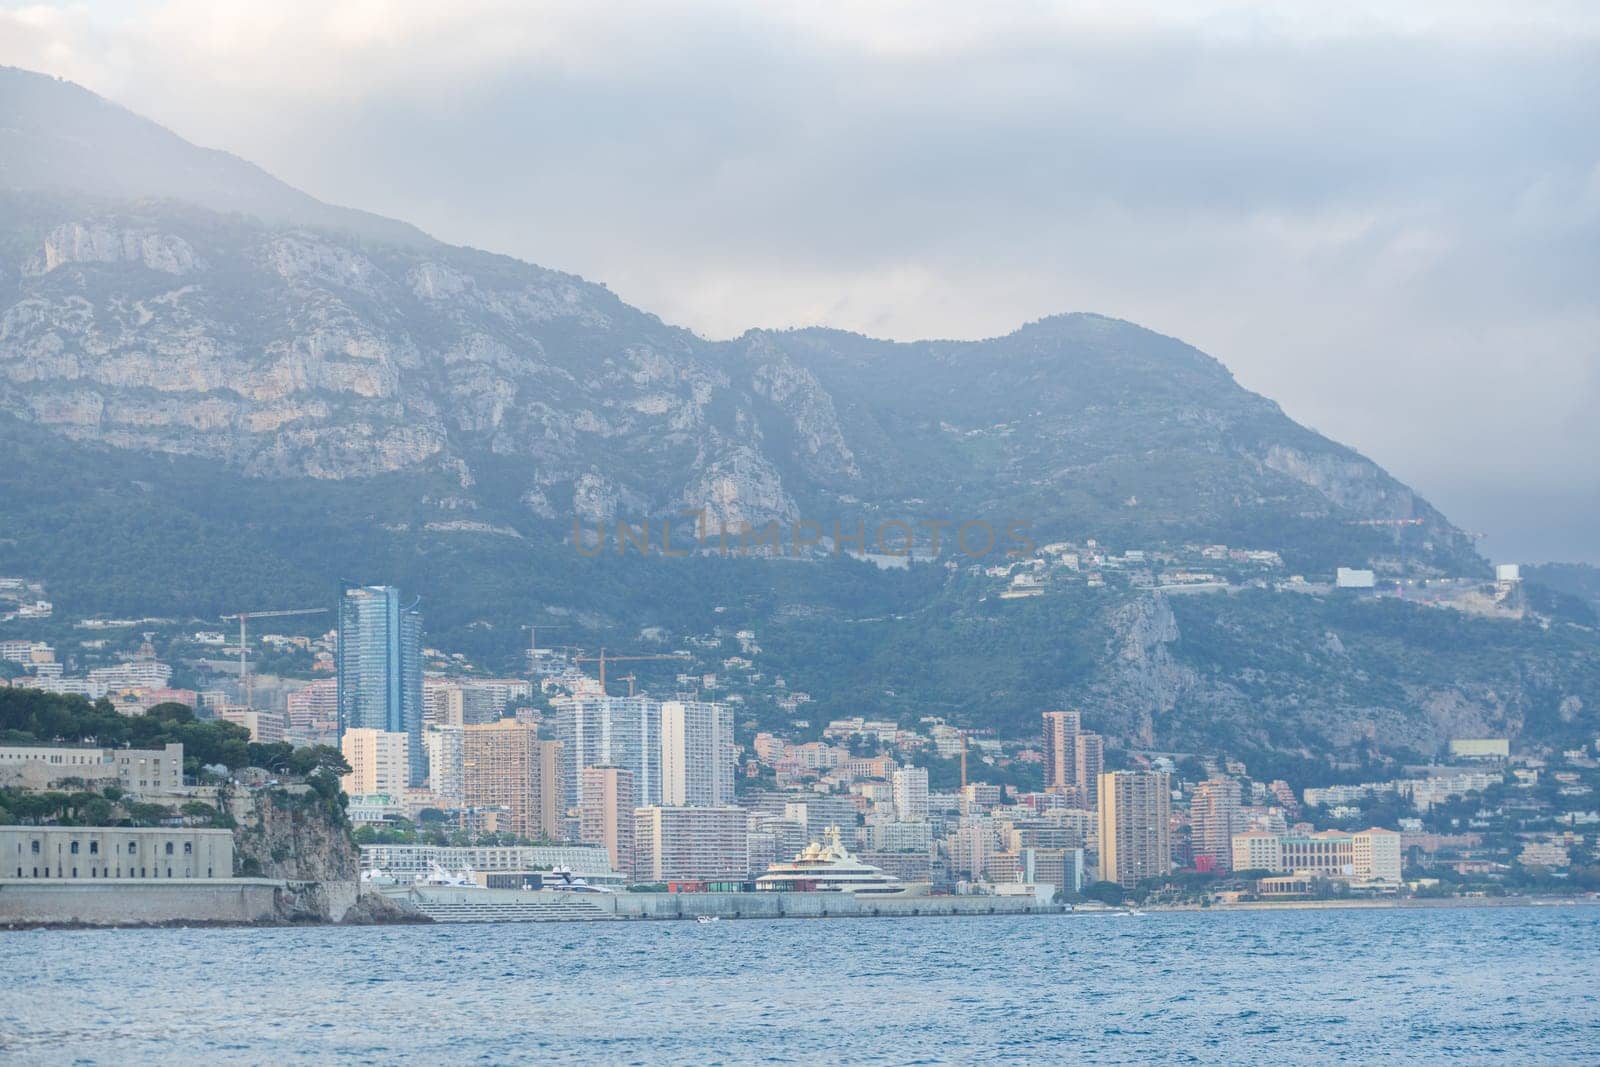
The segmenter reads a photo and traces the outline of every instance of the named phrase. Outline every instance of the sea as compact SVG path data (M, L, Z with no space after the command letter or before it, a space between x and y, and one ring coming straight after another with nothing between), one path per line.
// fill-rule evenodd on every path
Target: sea
M45 931L0 933L0 1064L639 1064L1298 1063L1600 1064L1600 906L1553 906L751 921L492 924L419 926Z

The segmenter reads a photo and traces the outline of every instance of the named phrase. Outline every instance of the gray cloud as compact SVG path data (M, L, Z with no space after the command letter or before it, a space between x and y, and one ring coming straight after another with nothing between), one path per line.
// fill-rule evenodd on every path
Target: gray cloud
M1600 557L1600 296L1600 122L1600 20L1586 4L1251 5L1003 5L865 6L531 7L484 1L450 7L205 4L179 0L140 8L35 8L0 12L0 60L71 76L205 144L232 149L321 197L407 218L435 234L602 279L631 301L711 335L818 322L891 337L992 335L1057 310L1091 310L1126 317L1204 347L1301 420L1368 453L1423 490L1503 557Z

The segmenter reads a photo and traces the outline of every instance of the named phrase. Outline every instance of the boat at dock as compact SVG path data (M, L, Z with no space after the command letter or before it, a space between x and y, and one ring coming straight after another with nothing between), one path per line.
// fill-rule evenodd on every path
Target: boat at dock
M922 896L931 891L930 883L907 882L856 857L844 846L839 826L831 826L826 829L824 842L813 842L790 861L774 863L755 882L757 892L819 892L848 893L865 898L892 898Z

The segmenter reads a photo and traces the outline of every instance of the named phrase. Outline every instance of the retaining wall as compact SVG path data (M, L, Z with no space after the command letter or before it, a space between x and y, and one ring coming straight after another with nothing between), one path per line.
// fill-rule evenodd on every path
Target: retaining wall
M187 922L268 922L276 919L279 898L286 888L285 882L267 879L240 878L236 879L129 879L97 881L53 881L29 879L0 879L0 924L75 924L111 926Z

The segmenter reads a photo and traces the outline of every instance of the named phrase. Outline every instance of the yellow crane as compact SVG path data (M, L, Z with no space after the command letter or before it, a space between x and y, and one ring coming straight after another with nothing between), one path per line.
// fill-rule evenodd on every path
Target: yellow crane
M639 654L621 655L609 654L602 646L597 656L577 656L573 658L573 663L597 663L599 684L602 695L606 693L606 664L616 662L658 660L686 659L687 655L683 653L657 654Z
M255 619L311 615L328 613L329 608L307 608L238 613L222 616L222 621L237 620L239 627L240 685L245 704L249 705L253 699L253 687L248 671L247 648L247 620Z

